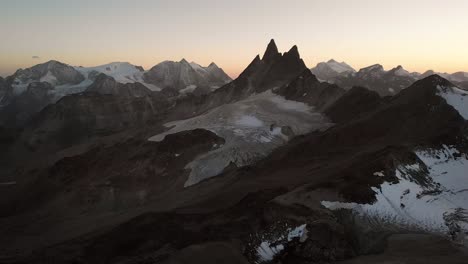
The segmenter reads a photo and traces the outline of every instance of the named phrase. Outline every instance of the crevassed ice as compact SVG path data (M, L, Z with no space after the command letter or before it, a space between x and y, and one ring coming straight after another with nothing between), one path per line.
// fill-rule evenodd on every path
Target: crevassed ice
M166 135L188 130L199 128L210 130L225 139L226 143L221 147L199 156L195 160L188 164L186 168L191 170L189 177L184 186L190 186L203 180L217 175L232 162L239 166L245 166L267 155L275 148L283 144L289 140L289 135L284 134L281 128L286 126L291 128L292 132L296 135L304 134L314 130L327 128L332 125L326 117L314 111L314 108L298 102L287 100L280 96L268 91L237 102L220 106L202 115L185 120L176 121L165 124L166 127L173 127L166 132L153 136L148 140L155 141L161 141Z
M341 209L351 209L361 214L373 216L385 222L391 222L395 224L410 227L415 227L428 231L446 234L451 231L446 218L456 212L468 218L468 161L466 155L453 155L459 152L454 148L444 146L443 149L437 150L432 149L415 152L418 157L428 167L430 186L422 186L412 180L412 173L423 173L421 164L414 164L402 165L395 171L400 183L394 184L386 182L378 188L372 188L376 193L377 202L373 204L363 204L326 201L322 201L322 205L332 210ZM461 220L456 223L464 232L468 232L468 222Z

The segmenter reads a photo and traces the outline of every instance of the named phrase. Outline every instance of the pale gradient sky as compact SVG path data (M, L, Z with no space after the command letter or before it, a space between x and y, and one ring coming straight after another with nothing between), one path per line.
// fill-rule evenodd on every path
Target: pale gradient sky
M383 0L238 0L234 1L212 0L128 0L0 0L0 76L9 75L17 69L54 59L73 65L93 66L114 61L127 61L147 69L164 60L179 60L183 58L206 65L213 61L235 78L257 54L262 53L270 39L274 38L281 51L286 51L295 43L308 67L331 58L347 62L357 69L379 62L388 70L400 64L411 71L424 71L428 69L445 72L468 71L468 0Z

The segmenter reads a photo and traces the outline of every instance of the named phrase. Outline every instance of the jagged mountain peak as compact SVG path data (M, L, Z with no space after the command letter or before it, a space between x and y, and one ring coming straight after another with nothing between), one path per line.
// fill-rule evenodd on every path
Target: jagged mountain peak
M269 43L265 52L262 58L262 60L267 61L269 61L273 59L279 55L280 54L277 47L275 42L274 39L271 39L270 43Z
M185 64L189 64L189 62L184 58L183 57L180 61L180 63Z
M212 62L211 62L208 67L209 68L219 68L216 63Z
M298 48L295 44L289 51L284 54L284 56L300 59L300 55L298 49Z

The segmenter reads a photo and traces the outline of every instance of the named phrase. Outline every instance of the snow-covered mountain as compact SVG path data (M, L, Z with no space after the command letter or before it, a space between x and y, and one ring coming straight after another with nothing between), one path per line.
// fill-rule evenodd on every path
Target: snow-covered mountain
M333 83L335 78L346 75L356 72L353 68L344 62L338 62L332 59L330 61L318 63L315 67L311 69L312 73L320 80L328 82Z
M218 88L233 80L223 72L224 71L212 62L208 67L204 67L194 62L190 63L183 59L179 62L171 61L165 61L156 65L143 74L143 80L147 83L154 85L160 89L169 88L175 89L183 93L191 92L198 88L210 89L210 90Z
M125 84L126 83L133 83L137 82L144 83L142 77L145 70L140 66L133 65L127 62L113 62L107 64L91 67L84 67L80 66L74 68L78 71L84 75L89 81L94 81L97 76L102 73L115 79L117 82ZM147 87L150 88L157 89L154 87ZM146 87L151 85L145 84Z
M27 89L28 85L34 82L46 82L54 86L71 86L78 85L87 79L87 78L73 67L63 63L51 59L51 61L33 66L33 67L25 69L21 69L15 72L15 73L11 78L13 79L11 85L13 89L13 95L19 95Z

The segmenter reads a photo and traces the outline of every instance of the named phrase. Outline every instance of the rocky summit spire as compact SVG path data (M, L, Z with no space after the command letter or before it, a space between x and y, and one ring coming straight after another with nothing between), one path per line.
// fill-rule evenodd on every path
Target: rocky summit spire
M297 59L298 59L299 61L300 57L297 46L295 44L289 51L284 54L284 56L286 56Z
M275 57L279 55L278 49L275 43L274 39L271 39L270 43L269 43L265 52L263 56L262 60L266 61L270 61L275 58Z

